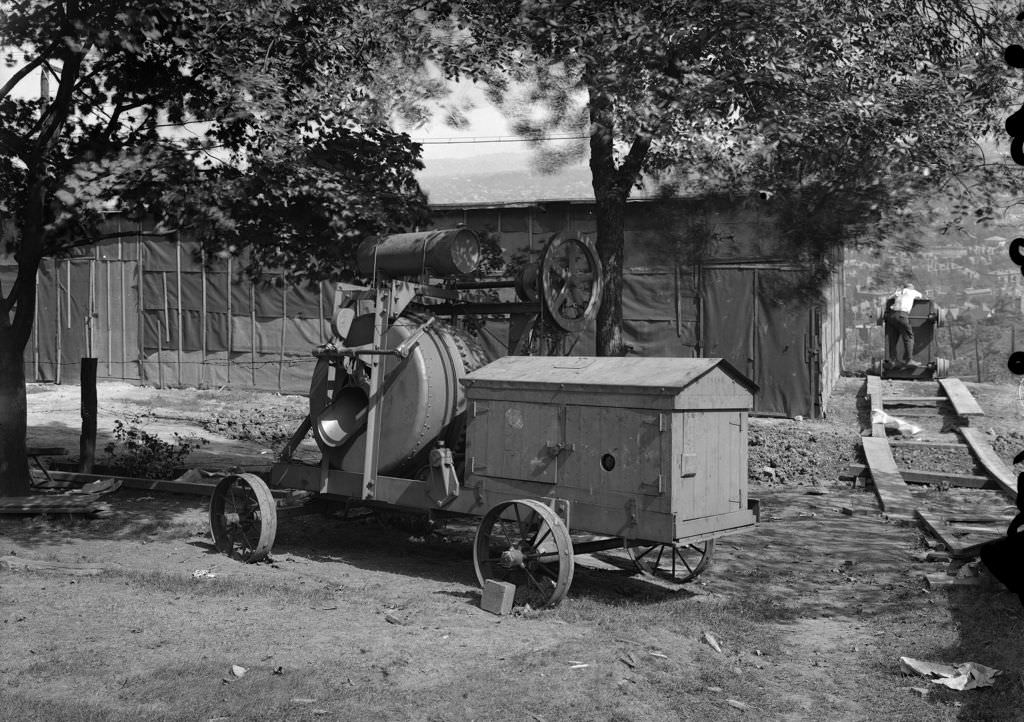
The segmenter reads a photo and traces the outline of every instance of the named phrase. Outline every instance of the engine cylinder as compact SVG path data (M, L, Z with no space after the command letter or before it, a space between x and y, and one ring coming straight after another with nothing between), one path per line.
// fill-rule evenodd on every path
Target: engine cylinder
M420 337L407 357L382 356L383 391L380 421L379 472L393 474L411 474L422 466L431 447L439 440L459 452L464 444L465 422L465 399L460 379L486 363L483 352L468 333L435 320ZM310 413L316 440L330 468L362 473L366 444L366 416L369 403L369 366L356 359L332 359L320 358L314 371L310 392ZM394 348L414 333L426 319L415 315L407 315L397 320L387 332L384 343L385 348ZM368 313L353 319L346 341L348 346L370 344L373 333L373 315Z
M407 276L420 275L429 271L437 275L456 275L472 273L477 267L481 258L479 242L475 233L467 229L456 229L396 234L376 239L369 239L360 244L356 253L357 266L360 272L369 276L379 271L391 276Z

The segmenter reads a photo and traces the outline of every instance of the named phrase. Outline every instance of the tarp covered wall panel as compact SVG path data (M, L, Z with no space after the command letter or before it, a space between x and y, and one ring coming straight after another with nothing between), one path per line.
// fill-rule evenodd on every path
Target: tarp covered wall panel
M701 353L703 357L725 359L750 379L754 378L753 338L755 278L753 271L738 271L730 269L703 269L701 274L702 286L702 310L701 327L703 335Z
M810 369L810 311L805 304L793 302L783 304L777 301L775 290L790 272L759 270L755 273L757 279L756 310L756 344L755 348L756 368L753 378L760 388L755 397L755 410L783 414L790 417L797 415L814 416L816 403Z
M695 355L697 325L691 323L680 328L674 320L623 320L623 332L628 344L632 347L631 354L646 357L691 357Z

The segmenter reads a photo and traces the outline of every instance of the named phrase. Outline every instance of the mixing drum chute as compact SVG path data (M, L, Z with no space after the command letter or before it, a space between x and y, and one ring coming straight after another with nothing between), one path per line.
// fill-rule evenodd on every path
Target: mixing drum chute
M380 420L381 431L379 467L380 473L411 474L422 464L434 442L441 441L458 452L462 448L465 426L465 402L460 379L487 362L480 348L468 333L435 320L420 336L407 357L387 356L383 362L383 397ZM321 357L316 365L310 391L310 417L313 421L314 436L330 468L354 472L362 472L366 441L366 413L369 403L369 367L357 357L331 359ZM419 329L426 319L410 314L398 319L387 332L383 344L384 348L396 348ZM353 319L346 341L349 347L372 343L373 315L367 314Z

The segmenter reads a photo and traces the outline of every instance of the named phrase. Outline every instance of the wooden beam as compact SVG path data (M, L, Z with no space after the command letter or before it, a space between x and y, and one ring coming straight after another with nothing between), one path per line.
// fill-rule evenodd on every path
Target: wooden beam
M917 404L936 403L948 401L948 398L944 396L892 396L884 398L884 405L904 404L908 404L912 405Z
M892 455L888 442L884 438L864 437L862 443L868 467L871 473L877 498L881 509L888 514L910 515L913 507L912 498Z
M983 410L959 378L951 377L949 378L939 379L939 384L948 397L958 416L964 417L985 415Z
M967 445L963 442L935 442L925 441L903 440L889 440L890 447L905 447L934 448L938 449L943 448L962 449L967 450Z
M953 526L947 523L946 519L924 511L916 510L915 515L929 532L943 543L954 558L967 558L976 556L982 546L991 541L1005 535L1005 531ZM975 535L971 541L967 542L955 535L966 533Z
M947 483L951 486L962 488L973 488L978 489L987 488L994 489L998 487L994 481L988 477L983 476L955 474L918 470L905 470L899 470L903 480L906 484L936 484ZM860 477L871 478L871 472L865 465L857 464L851 464L838 476L842 480L852 480Z
M1017 497L1017 477L995 452L981 433L974 429L961 426L958 430L968 444L980 463L993 478L1001 490L1005 492L1014 502Z
M886 435L884 423L873 421L878 415L884 413L882 394L881 377L869 374L866 378L866 392L871 407L872 429L872 437L884 439Z
M110 505L91 498L80 496L65 496L29 496L0 498L0 515L76 514L104 516L110 513Z
M55 482L74 482L82 484L97 480L110 479L121 481L124 488L211 497L217 483L223 477L214 477L209 481L161 480L127 477L109 474L85 474L72 472L50 471L50 475ZM276 497L287 497L291 494L290 490L284 489L271 489L272 494Z

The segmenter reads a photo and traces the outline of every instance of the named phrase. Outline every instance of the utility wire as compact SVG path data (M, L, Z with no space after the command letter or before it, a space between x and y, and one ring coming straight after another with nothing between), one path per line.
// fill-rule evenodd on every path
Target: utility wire
M557 140L572 140L589 139L589 135L582 134L580 135L548 136L538 137L509 137L505 136L491 137L453 138L441 139L413 138L413 141L423 145L468 144L503 143L526 142L541 142Z

